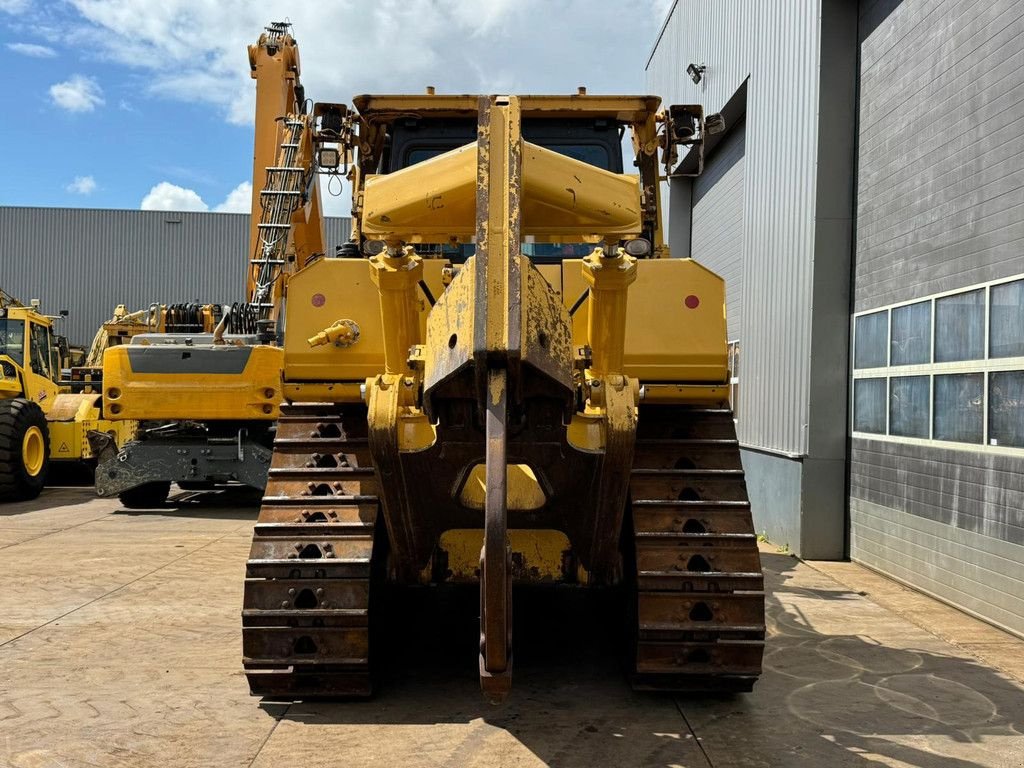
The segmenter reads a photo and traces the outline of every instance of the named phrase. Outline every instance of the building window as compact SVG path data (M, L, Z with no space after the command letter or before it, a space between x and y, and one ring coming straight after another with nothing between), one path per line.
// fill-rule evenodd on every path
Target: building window
M974 443L981 443L983 439L983 404L984 374L978 373L962 374L940 375L934 376L934 439L938 440Z
M990 326L990 358L1000 358L1024 356L1024 279L991 287Z
M875 439L934 445L960 444L963 449L1020 456L1024 451L1024 274L1007 279L864 312L853 317L853 386L851 396L851 432Z
M885 367L887 363L888 325L888 311L884 311L861 316L856 319L855 344L855 368L872 368Z
M984 355L984 324L985 320L984 289L976 290L937 299L935 303L935 362L944 362L983 359Z
M908 376L890 378L889 397L889 434L908 437L929 438L929 428L930 384L928 376Z
M881 434L886 434L886 386L887 382L885 378L867 378L854 380L854 431Z
M1002 371L991 373L989 379L989 445L1024 448L1024 371Z
M924 364L930 362L931 354L931 302L925 301L894 308L892 312L892 329L890 347L890 365Z

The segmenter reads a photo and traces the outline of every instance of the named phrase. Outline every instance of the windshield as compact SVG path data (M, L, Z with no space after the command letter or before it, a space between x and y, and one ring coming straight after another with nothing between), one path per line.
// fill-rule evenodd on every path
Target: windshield
M23 365L24 337L24 322L17 320L0 319L0 355L7 355L19 366Z

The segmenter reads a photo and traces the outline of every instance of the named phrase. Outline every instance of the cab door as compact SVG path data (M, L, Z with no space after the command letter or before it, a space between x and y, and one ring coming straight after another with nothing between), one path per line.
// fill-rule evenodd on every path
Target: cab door
M28 321L28 334L26 334L26 363L24 370L26 397L35 402L46 412L50 410L59 390L56 380L60 372L55 370L51 331L49 327L40 323Z

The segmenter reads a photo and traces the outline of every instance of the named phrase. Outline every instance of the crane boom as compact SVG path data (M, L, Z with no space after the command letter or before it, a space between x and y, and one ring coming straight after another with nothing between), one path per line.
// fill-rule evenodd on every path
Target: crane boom
M248 51L252 78L256 81L253 182L246 294L250 303L254 304L265 327L272 328L276 321L284 286L282 275L305 263L314 253L323 253L325 241L312 141L313 121L306 113L298 47L288 23L272 23Z

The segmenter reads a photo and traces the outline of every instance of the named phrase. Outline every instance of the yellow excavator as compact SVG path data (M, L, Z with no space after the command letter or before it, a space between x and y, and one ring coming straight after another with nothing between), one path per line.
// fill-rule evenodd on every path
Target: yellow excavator
M271 455L272 430L282 401L283 335L281 303L288 274L324 252L319 186L313 183L312 116L308 111L301 83L298 49L287 24L272 24L249 50L252 77L256 80L256 130L254 146L252 220L246 301L227 304L159 305L141 313L120 312L104 329L113 344L102 353L103 405L110 418L140 421L138 438L119 447L98 431L92 435L100 459L95 485L99 496L118 496L125 507L154 507L164 503L173 482L184 488L209 488L226 483L239 483L263 490Z
M86 463L95 458L86 436L90 430L101 432L112 444L122 444L134 435L135 425L128 421L113 422L103 418L101 398L98 392L77 391L74 381L62 379L62 371L69 369L73 374L80 369L71 367L66 339L52 333L55 316L43 315L39 301L26 306L0 289L0 502L26 500L37 497L45 486L51 463Z
M370 696L370 637L382 585L478 583L480 596L479 680L486 698L498 702L510 691L513 664L512 587L526 600L533 585L608 586L626 590L632 634L630 677L636 689L746 692L760 675L765 631L762 575L729 398L723 280L689 258L672 258L663 238L659 184L676 166L680 150L701 153L703 137L722 123L694 104L663 108L654 96L498 96L441 95L428 88L427 95L365 95L345 104L317 103L309 136L320 172L347 173L352 185L353 240L335 256L311 260L289 277L284 315L283 395L269 475L247 565L242 620L244 666L252 694L290 698ZM636 172L624 169L622 140L630 132Z

